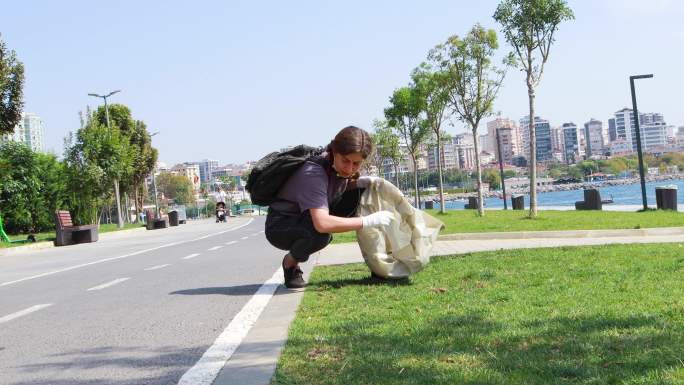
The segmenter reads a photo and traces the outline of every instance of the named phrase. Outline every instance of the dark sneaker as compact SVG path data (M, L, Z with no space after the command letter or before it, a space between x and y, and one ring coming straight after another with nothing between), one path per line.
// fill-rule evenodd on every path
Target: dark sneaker
M301 269L297 266L298 267L287 268L283 268L284 272L284 283L287 288L302 288L306 286L306 283L303 278L303 273Z

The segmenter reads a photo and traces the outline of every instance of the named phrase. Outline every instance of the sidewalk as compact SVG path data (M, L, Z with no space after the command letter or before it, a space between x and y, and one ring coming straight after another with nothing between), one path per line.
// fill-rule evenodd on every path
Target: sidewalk
M506 249L639 243L663 243L684 242L684 228L662 228L656 229L567 231L503 233L456 234L441 236L432 251L431 255L455 255L483 251ZM281 287L277 291L264 311L245 339L221 371L213 384L218 385L240 384L245 385L269 385L275 371L278 358L287 338L287 333L303 295L303 290L291 290ZM364 262L357 242L331 245L320 252L313 255L310 261L302 266L307 280L312 269L316 266Z
M53 241L40 241L42 242L30 243L19 246L0 248L0 257L21 254L30 251L52 248L55 248ZM147 230L144 226L135 228L111 231L103 233L99 233L98 236L99 240L106 239L115 239L119 237L126 236Z

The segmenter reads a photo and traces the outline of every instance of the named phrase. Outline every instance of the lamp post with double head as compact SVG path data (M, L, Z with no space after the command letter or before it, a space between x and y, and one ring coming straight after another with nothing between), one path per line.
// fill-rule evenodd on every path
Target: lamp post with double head
M116 200L117 214L117 226L119 229L123 228L123 222L122 218L120 201L119 190L119 186L118 179L116 176L114 179L114 192ZM106 120L107 125L110 137L111 137L111 126L108 109L107 98L121 91L117 90L109 93L105 95L101 95L92 93L87 94L90 96L101 98L104 100Z
M654 74L647 74L645 75L636 75L630 76L630 82L631 94L633 109L633 114L635 126L635 133L637 144L637 148L639 168L640 180L642 196L643 209L648 210L645 181L645 177L643 159L641 138L638 113L635 92L634 80L648 78L652 78Z

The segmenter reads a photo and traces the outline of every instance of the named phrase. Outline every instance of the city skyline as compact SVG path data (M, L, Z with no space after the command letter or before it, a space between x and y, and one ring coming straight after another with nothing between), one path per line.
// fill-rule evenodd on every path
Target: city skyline
M499 1L453 4L447 1L418 5L407 2L324 4L302 6L207 3L202 8L172 1L163 7L127 2L87 7L85 2L71 2L66 5L11 3L0 18L2 38L26 66L26 110L42 116L46 130L45 147L61 156L63 136L78 127L78 112L97 105L87 93L123 89L109 102L129 105L135 118L145 120L151 131L161 131L152 141L160 151L160 160L168 164L214 159L224 163L244 163L286 146L300 143L325 144L342 125L355 124L370 130L373 119L380 119L393 90L408 83L410 71L426 58L427 51L453 34L464 34L476 22L500 31L491 16ZM676 16L684 11L681 3L663 0L652 2L606 0L590 4L568 0L577 20L562 24L537 95L536 114L548 119L552 127L574 121L580 127L592 117L601 121L606 131L615 111L631 106L628 77L633 74L654 73L654 78L637 82L639 112L660 112L672 126L684 126L684 114L676 97L683 84L677 66L682 54L672 47L682 46L684 35ZM527 97L522 74L510 68L494 109L515 122L527 114ZM444 128L453 134L466 131L460 122ZM509 49L500 34L500 57ZM31 17L31 27L21 22ZM631 46L641 47L636 56ZM487 133L483 123L478 133ZM69 65L54 66L55 61ZM623 25L640 25L628 29Z

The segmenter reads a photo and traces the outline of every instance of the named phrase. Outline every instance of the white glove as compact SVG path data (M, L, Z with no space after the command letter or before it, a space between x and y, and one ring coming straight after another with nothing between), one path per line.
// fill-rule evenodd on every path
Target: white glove
M373 176L362 176L357 179L356 184L357 188L368 188L373 182L381 179L381 178Z
M388 226L394 218L394 213L387 211L379 211L369 215L361 217L362 221L363 228L373 227Z

